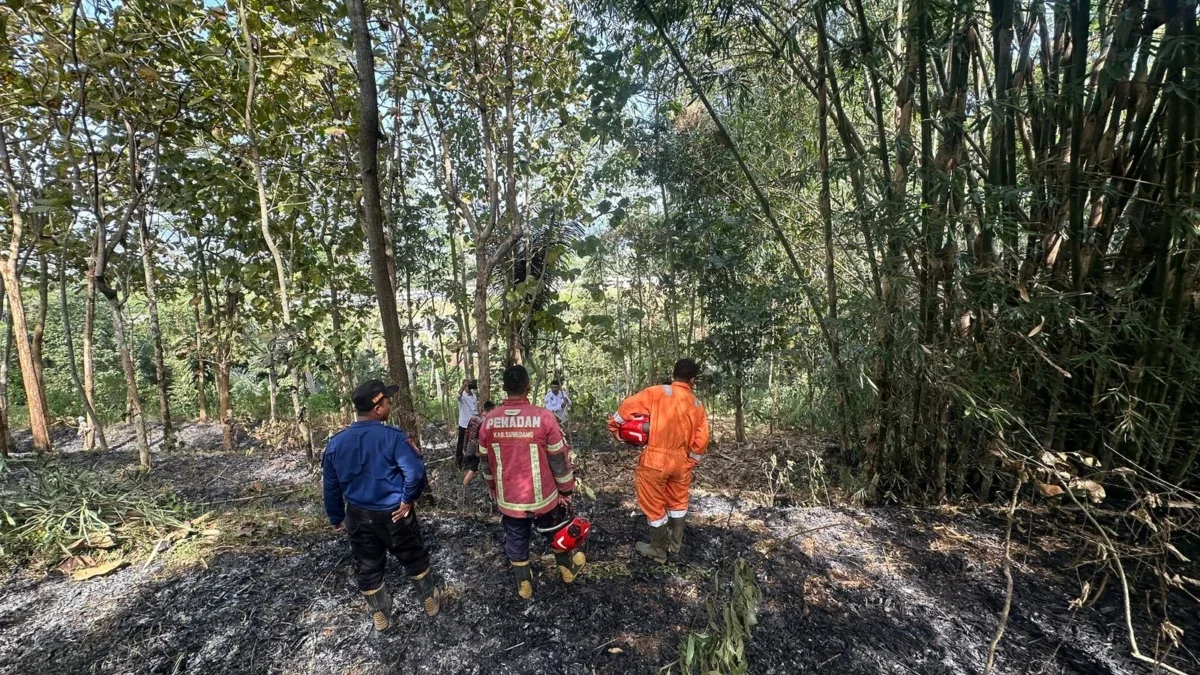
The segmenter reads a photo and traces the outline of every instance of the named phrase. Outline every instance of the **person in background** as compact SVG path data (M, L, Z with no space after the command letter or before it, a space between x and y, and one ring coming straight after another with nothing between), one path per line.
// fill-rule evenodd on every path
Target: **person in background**
M504 370L503 385L507 397L501 405L486 415L479 436L479 449L486 461L481 468L490 493L498 506L505 535L505 553L511 564L519 597L528 600L533 597L533 577L529 562L530 541L535 527L549 542L570 519L572 494L575 484L569 449L556 419L548 410L532 405L528 398L530 379L525 366L513 365ZM562 580L571 584L585 566L586 558L582 550L554 550L554 555Z
M376 630L385 631L390 625L392 599L383 582L386 559L389 552L397 558L416 587L427 616L435 616L440 610L443 588L440 577L432 571L427 550L422 539L414 504L426 485L426 472L422 457L405 432L385 424L391 409L390 399L400 388L375 379L361 384L351 395L358 415L357 421L330 439L323 457L323 483L325 511L335 532L347 532L353 557L357 584L366 601Z
M563 389L560 380L553 380L550 385L550 389L546 394L544 398L544 405L546 409L553 413L560 425L565 425L567 418L567 412L571 402L569 394Z
M610 430L615 434L619 425L639 414L649 416L650 426L648 442L641 454L635 473L637 502L647 519L651 529L651 542L637 542L636 551L660 563L666 563L668 553L677 554L681 549L693 470L701 461L709 443L710 434L706 411L693 391L700 369L693 359L680 359L674 366L671 384L652 386L626 399L610 421Z
M462 385L458 394L458 431L455 458L456 465L459 469L463 469L464 461L467 429L473 416L477 413L478 403L476 391L477 387L476 380L468 379L463 381Z
M463 486L470 485L479 467L478 441L480 429L485 415L495 408L495 403L489 400L483 404L483 412L472 417L466 432L466 444L463 466L468 469L463 479Z

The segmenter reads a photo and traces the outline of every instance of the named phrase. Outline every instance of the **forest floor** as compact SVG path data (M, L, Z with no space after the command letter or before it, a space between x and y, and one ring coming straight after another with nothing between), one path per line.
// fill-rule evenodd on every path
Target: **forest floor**
M580 473L597 500L579 499L595 526L587 548L590 565L570 588L556 579L549 555L539 559L535 599L522 603L513 592L501 548L501 532L478 483L462 491L446 445L426 438L434 502L419 511L434 563L450 584L455 599L438 618L426 619L401 571L390 564L387 579L396 596L393 630L380 636L371 629L352 577L348 546L324 521L317 473L303 457L246 439L235 452L221 452L219 426L191 424L180 430L186 449L157 455L146 487L179 495L194 516L210 510L216 535L182 541L147 564L144 557L109 575L78 582L58 573L12 572L0 591L0 674L68 673L161 673L166 675L234 673L654 673L675 659L682 636L707 624L706 602L740 555L753 565L762 591L758 623L747 646L750 673L980 673L1003 604L1005 589L1001 566L1005 518L1001 510L863 508L834 502L767 506L761 460L775 449L718 450L698 471L683 560L660 567L635 555L632 544L646 530L632 496L633 452L582 448ZM1082 585L1072 564L1077 554L1032 512L1019 512L1013 545L1015 593L1008 629L999 650L996 673L1150 673L1129 658L1119 597L1113 583L1091 607L1071 609ZM128 428L114 427L108 454L82 452L71 436L57 438L61 462L109 475L137 464ZM18 492L28 473L19 460L0 482L0 495ZM787 456L810 465L826 450L817 441L786 449ZM1184 623L1184 650L1200 655L1200 616ZM1193 672L1200 670L1187 653L1171 661ZM808 473L810 488L821 474Z

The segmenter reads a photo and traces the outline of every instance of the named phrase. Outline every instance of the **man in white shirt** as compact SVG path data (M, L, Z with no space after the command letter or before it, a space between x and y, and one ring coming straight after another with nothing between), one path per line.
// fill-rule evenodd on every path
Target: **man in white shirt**
M476 413L478 404L476 391L478 383L474 380L470 379L464 381L458 395L458 432L455 456L456 466L462 470L464 463L464 454L466 443L467 430L472 418Z
M558 380L551 381L550 389L545 396L544 401L544 407L554 414L561 425L566 423L567 417L567 410L571 402L569 396L563 388Z

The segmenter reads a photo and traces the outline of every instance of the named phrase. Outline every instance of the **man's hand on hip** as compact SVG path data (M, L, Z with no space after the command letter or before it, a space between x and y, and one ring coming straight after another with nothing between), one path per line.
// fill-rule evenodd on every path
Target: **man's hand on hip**
M396 511L392 512L392 522L398 522L408 516L411 512L412 506L411 504L402 502Z

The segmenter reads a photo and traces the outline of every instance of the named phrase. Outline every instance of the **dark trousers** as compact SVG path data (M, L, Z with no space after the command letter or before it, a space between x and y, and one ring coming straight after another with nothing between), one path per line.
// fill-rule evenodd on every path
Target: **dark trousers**
M502 515L501 520L505 535L504 552L511 562L522 562L528 560L531 539L536 527L543 529L552 527L558 523L561 518L556 518L557 512L553 512L533 518L518 518ZM542 534L548 543L555 532L546 532Z
M463 467L466 442L466 437L467 429L464 427L459 427L458 430L457 443L455 453L455 458L456 466L461 469Z
M348 505L345 526L350 542L359 591L375 590L382 586L387 554L391 553L404 568L408 576L417 576L429 568L429 556L422 540L415 509L404 519L396 523L391 522L391 512L369 511Z

